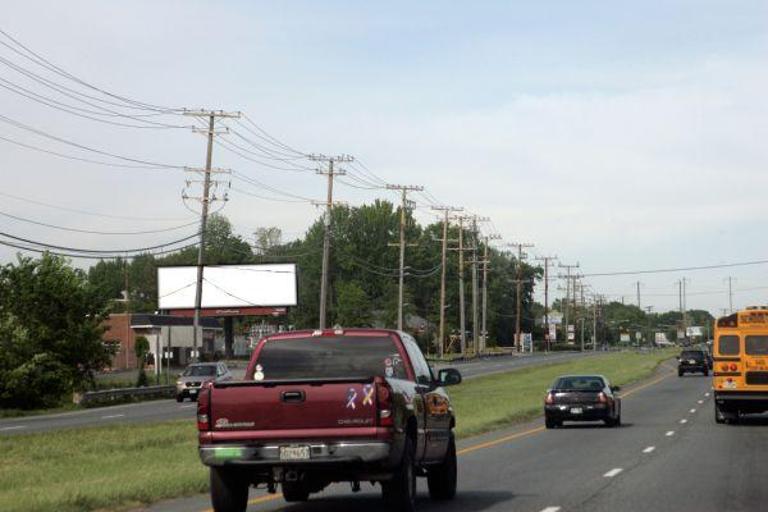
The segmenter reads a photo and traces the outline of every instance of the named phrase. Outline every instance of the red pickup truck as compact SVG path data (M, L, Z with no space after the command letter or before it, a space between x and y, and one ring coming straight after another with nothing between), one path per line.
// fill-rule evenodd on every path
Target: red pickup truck
M208 383L201 392L198 404L199 451L202 462L210 467L211 500L215 512L245 512L250 486L264 485L273 493L279 483L286 502L306 501L311 493L318 492L333 482L351 482L353 491L359 491L361 482L381 483L383 499L396 511L414 511L417 475L427 477L430 496L441 501L454 498L457 479L454 413L444 387L462 382L456 369L441 369L436 378L414 339L405 332L374 329L337 329L282 333L262 339L255 349L242 381Z

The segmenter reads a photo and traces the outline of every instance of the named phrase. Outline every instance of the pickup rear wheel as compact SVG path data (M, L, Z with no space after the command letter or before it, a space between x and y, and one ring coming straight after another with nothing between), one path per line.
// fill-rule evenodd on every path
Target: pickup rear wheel
M430 466L427 473L428 486L430 497L434 500L450 500L455 497L457 484L457 472L456 449L455 440L453 434L451 434L448 448L445 459L438 465Z
M210 487L212 507L215 512L245 512L247 507L249 484L242 474L228 468L210 467Z
M401 512L415 512L416 482L416 475L414 465L414 454L415 448L413 438L407 437L405 443L405 449L399 466L395 471L391 480L382 482L382 495L386 504L394 510Z
M306 486L298 482L284 482L282 485L282 493L286 502L300 502L307 501L310 493Z

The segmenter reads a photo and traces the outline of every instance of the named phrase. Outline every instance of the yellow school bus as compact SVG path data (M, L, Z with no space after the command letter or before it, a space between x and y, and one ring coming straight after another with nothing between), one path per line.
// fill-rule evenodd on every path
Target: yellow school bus
M717 320L714 334L713 357L713 385L715 408L716 423L736 423L743 414L768 412L768 306L748 308Z

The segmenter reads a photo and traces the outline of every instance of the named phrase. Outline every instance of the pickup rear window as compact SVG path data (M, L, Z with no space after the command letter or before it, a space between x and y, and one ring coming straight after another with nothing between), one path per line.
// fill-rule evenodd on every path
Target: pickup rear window
M259 354L257 363L261 368L261 376L258 370L249 377L267 380L349 378L383 376L405 379L406 375L404 363L393 340L388 337L315 337L266 341Z

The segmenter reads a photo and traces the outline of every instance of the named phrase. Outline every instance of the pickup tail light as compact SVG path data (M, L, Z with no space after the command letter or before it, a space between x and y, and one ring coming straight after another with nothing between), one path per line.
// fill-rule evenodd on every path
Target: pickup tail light
M601 403L607 403L608 400L606 395L604 392L600 392L598 395L598 401Z
M210 390L212 386L211 381L202 385L198 398L197 407L197 425L198 431L210 431Z
M378 417L378 422L379 426L390 427L394 425L394 421L392 407L392 392L390 387L384 380L377 380L375 384L376 386L376 393Z
M554 403L554 397L553 393L550 392L549 394L548 392L545 398L545 403L550 405Z

